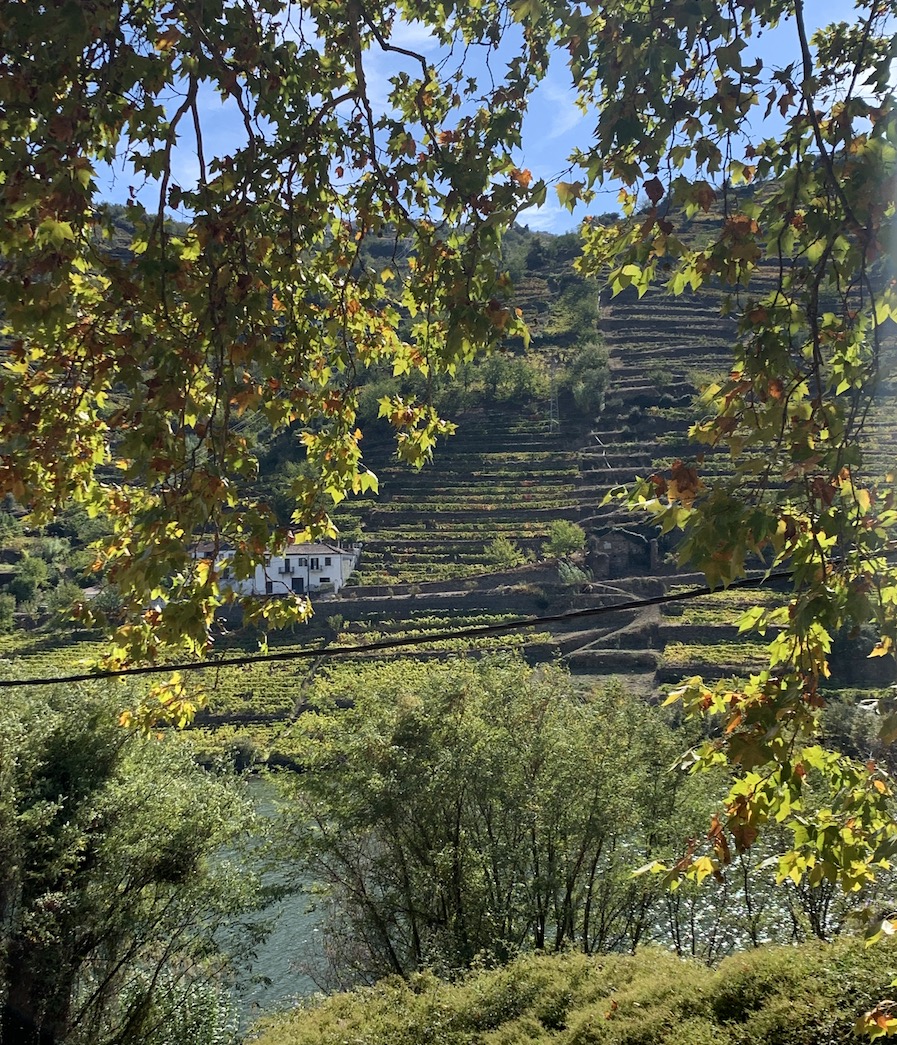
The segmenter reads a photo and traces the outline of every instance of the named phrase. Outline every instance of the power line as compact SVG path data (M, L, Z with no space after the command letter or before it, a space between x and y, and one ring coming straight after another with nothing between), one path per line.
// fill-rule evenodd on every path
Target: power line
M0 688L29 687L64 684L178 671L214 670L226 667L236 667L314 658L333 659L454 639L473 639L495 634L631 610L635 610L705 597L721 590L703 587L647 598L630 600L545 616L527 616L499 623L383 640L365 644L321 648L317 647L263 654L251 654L207 660L136 667L36 679L0 680ZM732 582L725 590L764 587L772 580L791 579L791 571L782 570Z

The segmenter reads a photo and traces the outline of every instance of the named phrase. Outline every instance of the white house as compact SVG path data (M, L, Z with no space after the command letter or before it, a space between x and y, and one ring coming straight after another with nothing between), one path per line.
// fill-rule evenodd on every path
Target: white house
M265 555L265 565L257 566L253 577L240 580L232 577L226 564L221 575L222 581L242 595L266 595L305 594L311 592L338 592L356 567L362 546L321 543L296 543L286 546L280 553ZM223 552L225 559L234 553Z

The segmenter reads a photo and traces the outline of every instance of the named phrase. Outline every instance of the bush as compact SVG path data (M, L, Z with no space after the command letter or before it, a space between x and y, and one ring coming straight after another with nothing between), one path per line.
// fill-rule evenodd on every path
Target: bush
M558 564L558 576L561 583L567 585L580 585L585 584L592 580L592 576L590 571L577 566L568 560L562 558Z
M0 593L0 633L5 633L12 630L14 626L14 614L16 607L16 601L14 595L7 593Z
M371 979L390 972L407 975L426 967L445 970L464 968L485 954L502 960L522 947L576 947L591 952L633 947L659 920L660 884L652 876L632 877L633 853L658 855L673 837L681 838L703 814L706 793L693 801L692 780L667 771L678 744L656 712L614 690L578 693L566 673L544 667L532 672L518 658L496 658L473 663L365 665L364 678L320 677L306 696L319 713L303 715L297 724L295 758L306 771L289 782L292 840L303 878L315 895L325 897L326 935L339 974ZM615 754L596 760L597 751Z
M820 1043L857 1041L851 1031L856 1018L876 1003L881 991L894 975L897 952L892 945L866 949L862 940L843 940L833 944L814 943L796 947L768 947L730 957L721 963L715 975L712 1014L719 1023L733 1027L733 1036L744 1045L816 1045Z
M344 617L339 613L330 615L326 619L326 623L328 627L334 635L338 635L342 630L345 623Z
M82 595L82 589L71 580L64 579L59 581L55 588L46 595L46 609L61 624L72 620L72 606Z
M8 511L0 507L0 540L7 540L12 537L20 536L22 532L22 527L19 519Z
M519 546L506 537L498 536L486 546L484 554L484 562L489 565L505 568L512 568L523 562L525 558Z
M577 524L563 519L553 520L549 527L549 535L545 547L546 554L555 557L567 556L582 550L585 544L586 538L585 530Z
M759 948L722 962L717 971L652 949L631 956L533 955L522 957L502 968L476 971L451 984L427 974L405 982L393 978L373 988L337 995L267 1021L256 1045L396 1045L469 1045L473 1040L484 1045L783 1045L845 1045L857 1041L852 1029L857 1016L872 1005L893 976L897 953L893 945L880 945L868 952L861 941L843 941L838 944Z
M47 582L49 572L46 564L41 558L27 556L21 560L16 574L12 581L7 585L7 591L14 596L17 604L21 605L31 602Z
M570 389L577 407L586 414L593 415L602 411L605 406L605 396L610 377L608 353L603 347L590 341L579 349L567 371L564 382Z
M107 584L103 584L91 604L93 609L110 617L114 617L122 611L123 604L123 600L117 588Z
M43 536L33 542L33 554L41 559L50 566L66 559L70 551L70 543L66 538L55 536Z

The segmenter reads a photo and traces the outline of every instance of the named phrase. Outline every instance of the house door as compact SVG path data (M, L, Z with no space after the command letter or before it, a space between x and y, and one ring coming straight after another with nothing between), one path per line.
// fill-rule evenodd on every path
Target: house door
M305 586L304 577L294 575L292 578L292 592L299 594L304 594Z

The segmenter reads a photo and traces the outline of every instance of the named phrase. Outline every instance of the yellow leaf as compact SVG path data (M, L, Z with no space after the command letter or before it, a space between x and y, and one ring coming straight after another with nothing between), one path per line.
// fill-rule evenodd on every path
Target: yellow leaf
M883 636L878 643L869 654L869 658L886 656L891 651L892 645L892 639L888 636Z
M694 876L699 885L707 876L716 873L718 869L716 863L709 856L702 856L695 860L693 872Z
M563 206L572 212L577 200L581 199L584 187L584 183L580 181L571 183L563 182L558 182L555 187L559 202Z

